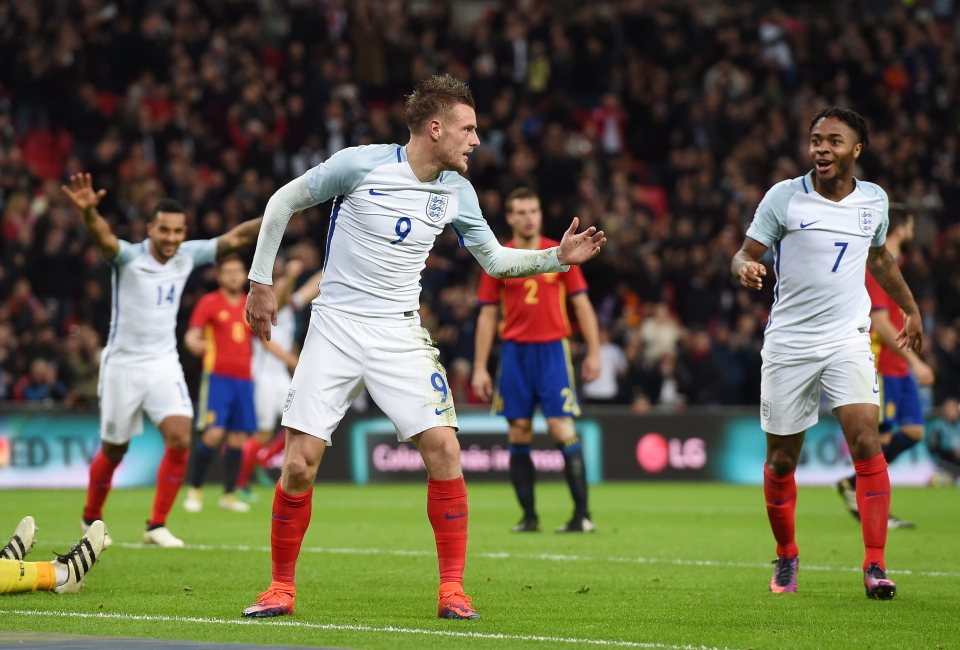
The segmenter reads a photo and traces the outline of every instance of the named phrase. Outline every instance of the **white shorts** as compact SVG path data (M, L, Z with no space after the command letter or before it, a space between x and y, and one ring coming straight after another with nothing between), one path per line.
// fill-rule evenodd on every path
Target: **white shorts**
M420 324L418 315L375 323L354 320L330 309L314 309L300 359L284 404L282 424L317 437L331 444L331 436L352 401L364 387L376 403L393 422L399 440L404 441L430 428L441 426L457 428L458 424L445 370L439 361L439 354L428 333Z
M193 407L179 361L155 364L135 364L121 365L114 363L101 363L98 393L100 398L101 440L113 444L120 445L128 443L132 437L143 432L143 412L158 426L166 417L178 415L193 419Z
M822 388L826 403L831 410L843 405L863 403L879 405L879 389L873 354L870 349L869 333L831 348L811 350L805 354L762 351L761 392L761 426L766 433L788 435L800 433L817 423Z
M254 377L254 400L258 431L273 430L282 416L284 403L292 380L289 375L272 374Z

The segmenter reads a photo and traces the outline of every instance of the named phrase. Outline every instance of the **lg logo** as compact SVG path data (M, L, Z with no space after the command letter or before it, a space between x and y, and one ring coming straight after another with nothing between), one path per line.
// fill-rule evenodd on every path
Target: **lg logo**
M677 469L700 469L705 466L707 459L705 440L698 438L690 438L683 440L679 438L672 438L668 439L658 433L647 433L641 437L636 446L635 454L639 466L648 473L658 473L668 468Z

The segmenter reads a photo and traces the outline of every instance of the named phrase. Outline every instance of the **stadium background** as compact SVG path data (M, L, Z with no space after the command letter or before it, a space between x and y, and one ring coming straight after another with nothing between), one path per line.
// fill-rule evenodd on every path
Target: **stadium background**
M472 158L470 176L495 232L507 235L501 200L513 187L530 185L543 196L546 234L557 237L573 215L608 232L608 245L600 257L584 267L599 320L625 359L617 394L586 401L586 417L599 428L604 454L592 476L695 478L747 481L736 467L758 467L755 410L759 397L759 347L772 296L741 291L728 275L729 262L765 189L777 181L804 173L808 118L822 104L846 104L866 115L873 130L857 174L878 183L917 215L917 238L906 253L903 270L923 310L928 359L938 380L925 397L929 410L960 387L960 186L957 181L960 72L957 13L953 1L816 3L627 1L599 3L547 2L130 1L38 2L17 0L0 4L0 396L0 486L85 482L85 459L96 446L97 359L110 319L109 271L58 187L70 173L87 170L108 193L100 209L121 238L142 240L148 213L162 195L187 204L191 238L215 236L243 220L259 216L272 190L343 147L373 142L406 142L401 98L422 75L445 71L470 81L476 100L482 146ZM476 407L477 463L495 463L498 429L469 390L478 267L447 232L436 245L424 274L421 318L437 339L461 413ZM321 476L359 480L358 451L362 442L368 479L398 478L403 472L375 472L375 440L348 435L355 423L377 429L375 406L352 415ZM305 260L304 278L321 265L329 205L320 205L290 222L282 255ZM803 467L808 481L832 481L846 463L835 427L828 417L815 437L822 440ZM156 434L147 434L120 472L121 486L149 482ZM215 285L209 268L194 275L183 298L179 338L195 300ZM930 467L921 449L909 456L907 482L923 482ZM199 363L182 353L191 389L197 389ZM395 448L383 467L405 465ZM626 464L607 468L607 455Z

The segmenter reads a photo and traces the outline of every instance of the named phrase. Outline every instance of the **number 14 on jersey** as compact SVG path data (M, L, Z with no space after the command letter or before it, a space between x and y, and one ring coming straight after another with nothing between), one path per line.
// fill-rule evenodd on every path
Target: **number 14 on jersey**
M165 290L164 285L157 285L157 306L161 306L163 302L174 305L176 298L175 284L169 285L169 290Z

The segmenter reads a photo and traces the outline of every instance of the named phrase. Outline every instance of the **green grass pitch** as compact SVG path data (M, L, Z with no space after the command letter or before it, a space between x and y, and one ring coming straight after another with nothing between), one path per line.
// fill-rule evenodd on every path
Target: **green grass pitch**
M245 622L239 614L269 584L269 532L271 493L263 490L249 515L218 510L215 487L207 490L205 511L189 515L177 503L168 526L188 543L186 550L143 548L140 538L153 490L117 490L110 496L105 515L114 540L79 595L29 594L0 597L0 630L272 644L401 649L445 646L465 648L639 647L646 648L957 648L960 644L960 490L896 488L893 512L918 524L916 530L896 530L889 533L887 562L900 591L892 602L869 601L864 595L859 567L863 551L859 528L831 489L800 486L797 537L801 551L800 592L789 596L768 593L774 546L766 521L761 488L707 484L604 484L591 489L596 534L563 536L549 532L569 516L569 501L564 484L538 484L538 504L545 533L517 535L509 531L520 515L509 485L473 483L470 487L471 521L465 586L482 617L480 621L449 621L436 619L437 566L422 485L317 485L313 516L299 561L296 616ZM82 491L13 490L2 494L1 536L9 535L22 514L36 517L40 532L31 559L51 559L53 550L64 551L78 538Z

